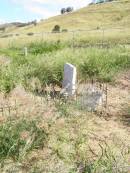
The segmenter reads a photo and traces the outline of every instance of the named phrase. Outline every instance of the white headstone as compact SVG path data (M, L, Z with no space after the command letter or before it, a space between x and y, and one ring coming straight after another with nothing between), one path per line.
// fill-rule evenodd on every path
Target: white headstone
M76 90L76 84L77 76L76 67L71 64L67 63L64 65L64 76L63 81L62 88L65 89L66 93L67 91L68 96L73 96L75 94Z

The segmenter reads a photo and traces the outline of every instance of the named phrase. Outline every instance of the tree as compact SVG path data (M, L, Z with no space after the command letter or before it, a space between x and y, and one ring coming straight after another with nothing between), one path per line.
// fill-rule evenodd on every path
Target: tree
M4 32L6 31L6 27L1 27L0 29L3 33Z
M61 9L61 14L64 14L66 11L66 9L64 8Z
M37 20L34 20L33 23L35 27L37 24Z
M55 25L52 31L53 32L60 32L60 26L59 25Z
M67 14L68 13L73 11L73 7L67 7L66 10Z

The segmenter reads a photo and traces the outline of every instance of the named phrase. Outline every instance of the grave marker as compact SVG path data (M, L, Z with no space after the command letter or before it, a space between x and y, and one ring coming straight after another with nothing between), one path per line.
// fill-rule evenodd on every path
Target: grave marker
M67 63L64 65L64 75L62 87L64 91L69 95L67 96L71 96L75 95L76 90L76 86L77 74L76 67L71 64Z

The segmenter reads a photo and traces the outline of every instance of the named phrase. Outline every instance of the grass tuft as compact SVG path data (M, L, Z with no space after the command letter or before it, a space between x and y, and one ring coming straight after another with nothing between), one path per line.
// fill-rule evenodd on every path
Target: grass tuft
M9 121L4 124L0 125L0 158L1 162L2 160L11 158L16 161L17 160L21 159L30 151L34 149L36 149L43 148L46 140L47 138L47 134L44 129L40 129L35 121L34 121L21 120L17 122L11 121Z

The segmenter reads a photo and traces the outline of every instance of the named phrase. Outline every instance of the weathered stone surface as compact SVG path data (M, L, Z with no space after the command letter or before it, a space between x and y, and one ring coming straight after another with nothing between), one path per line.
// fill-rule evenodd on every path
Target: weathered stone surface
M64 75L62 87L68 95L69 96L73 96L75 94L76 90L76 84L77 76L76 67L71 64L67 63L64 65Z

